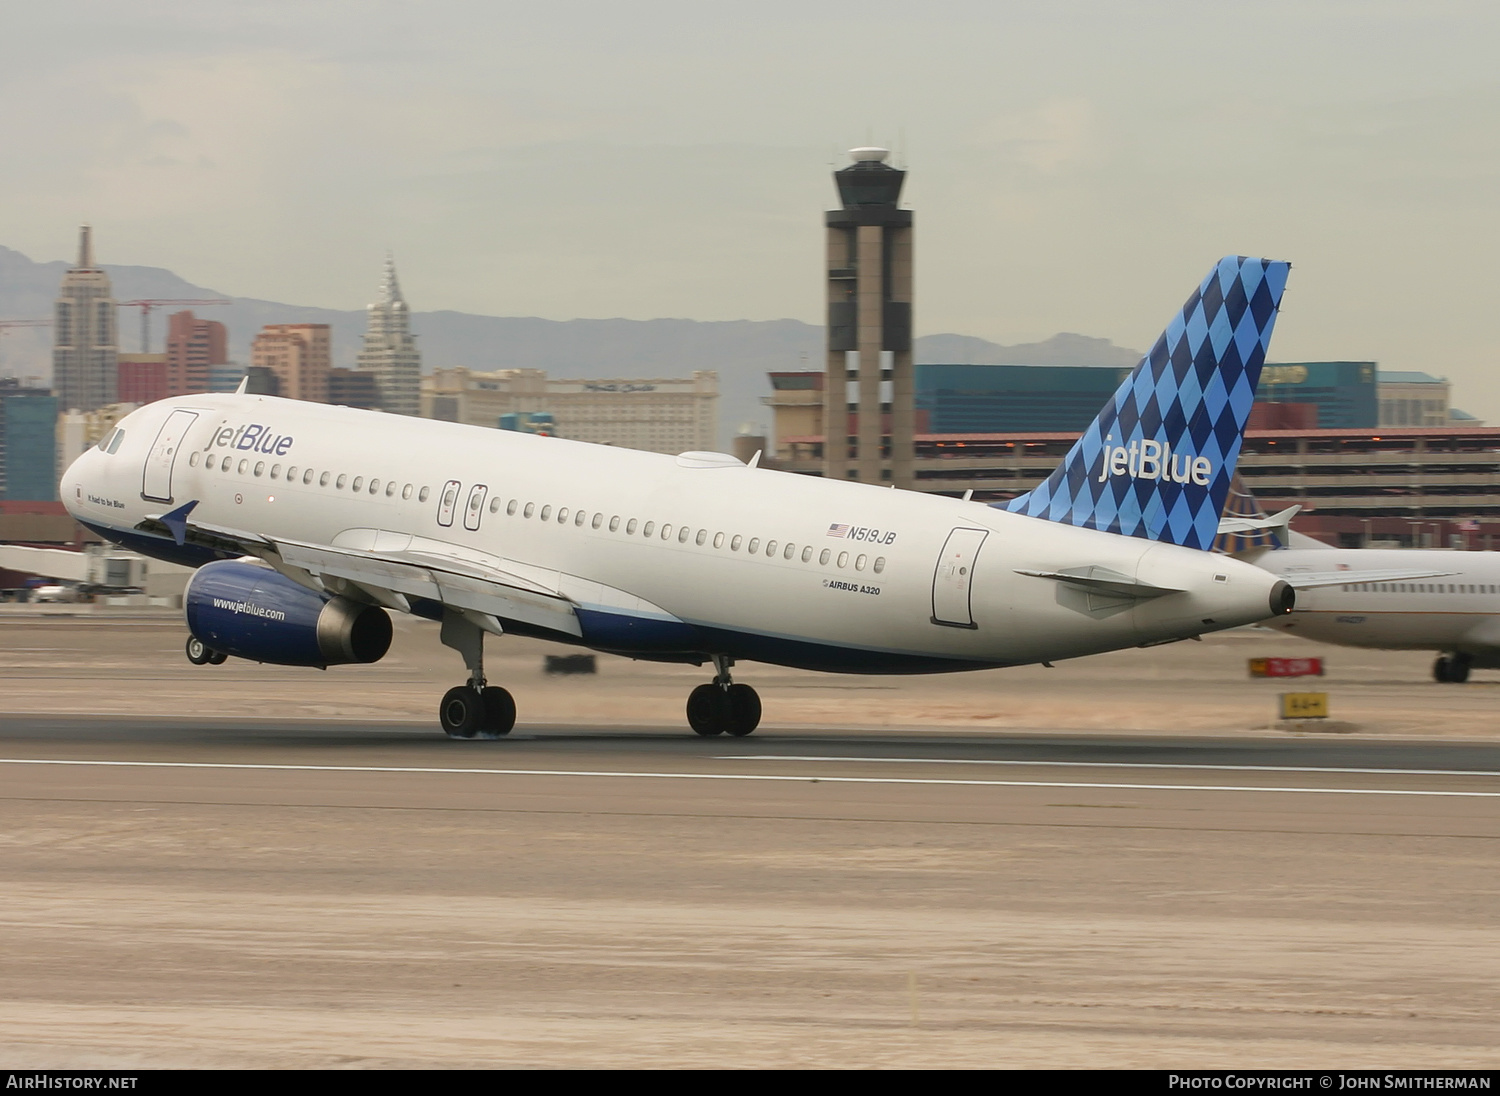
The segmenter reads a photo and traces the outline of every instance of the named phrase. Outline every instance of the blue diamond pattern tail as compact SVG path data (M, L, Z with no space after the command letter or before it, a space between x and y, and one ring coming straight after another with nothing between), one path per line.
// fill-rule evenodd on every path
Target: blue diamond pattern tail
M1246 424L1290 268L1288 262L1226 256L1213 269L1055 471L1037 489L996 507L1052 521L1203 549L1211 549L1234 474Z

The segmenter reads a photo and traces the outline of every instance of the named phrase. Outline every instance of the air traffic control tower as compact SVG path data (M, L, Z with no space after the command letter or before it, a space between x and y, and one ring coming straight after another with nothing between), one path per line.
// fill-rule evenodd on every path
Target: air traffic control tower
M850 154L855 163L833 173L843 207L826 213L828 301L826 378L824 390L824 477L909 489L913 485L915 390L912 357L912 212L897 207L905 173L885 163L889 152L879 148L856 148Z

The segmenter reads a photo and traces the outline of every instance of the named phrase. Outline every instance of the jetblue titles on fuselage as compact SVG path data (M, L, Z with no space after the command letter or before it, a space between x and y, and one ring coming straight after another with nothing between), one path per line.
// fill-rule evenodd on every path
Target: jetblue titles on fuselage
M236 427L225 425L214 432L203 448L205 452L215 449L230 449L239 451L256 452L268 455L283 456L290 451L294 440L292 436L275 433L271 427L260 423L248 423Z

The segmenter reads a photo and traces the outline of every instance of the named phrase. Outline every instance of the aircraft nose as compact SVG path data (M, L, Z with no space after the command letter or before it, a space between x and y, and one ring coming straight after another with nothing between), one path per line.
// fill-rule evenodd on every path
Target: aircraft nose
M76 517L78 508L84 499L84 483L93 450L89 449L74 460L63 474L59 482L59 496L66 509Z

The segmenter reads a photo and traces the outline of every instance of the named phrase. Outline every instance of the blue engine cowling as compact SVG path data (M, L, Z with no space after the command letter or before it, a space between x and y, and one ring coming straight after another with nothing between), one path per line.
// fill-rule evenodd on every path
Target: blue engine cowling
M386 654L392 641L392 623L384 608L311 591L268 567L237 561L217 561L198 568L183 594L187 623L192 634L212 650L262 663L317 667L340 664L376 662Z

